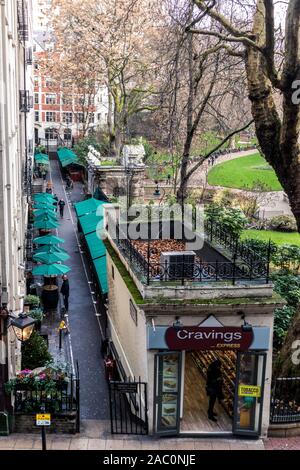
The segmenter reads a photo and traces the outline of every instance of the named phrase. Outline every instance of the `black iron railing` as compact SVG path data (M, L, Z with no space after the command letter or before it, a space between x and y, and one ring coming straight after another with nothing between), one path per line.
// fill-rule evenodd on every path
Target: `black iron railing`
M147 259L141 254L130 239L123 239L118 236L116 241L120 250L125 256L140 281L148 285L157 281L164 282L179 283L183 285L188 282L196 283L226 281L230 282L234 285L237 281L260 281L269 282L269 260L253 259L249 262L239 261L235 255L233 261L219 262L221 261L209 262L201 261L197 258L192 262L187 262L182 256L182 261L174 263L167 261L163 263L158 263L151 260L151 239L148 244Z
M18 0L17 5L17 9L18 29L19 37L22 42L23 42L27 41L29 37L28 18L28 11L27 6L25 2L25 0Z
M213 242L213 241L218 243L228 250L231 256L239 258L249 265L256 263L257 257L257 253L252 249L244 242L237 236L231 233L223 227L221 226L219 222L211 220L205 220L204 226L205 230L205 237L208 241ZM271 254L274 249L270 241L264 257L263 258L260 252L260 257L264 261L270 263Z
M79 433L80 419L80 396L79 392L80 386L78 363L75 375L71 374L68 383L58 383L55 389L50 390L45 387L38 390L27 387L24 385L17 385L13 393L14 395L14 405L15 413L30 413L39 412L42 408L45 412L54 413L76 412L76 417L77 429Z
M300 422L300 377L294 377L290 378L277 378L272 389L270 415L270 421L272 424L285 423L293 423Z

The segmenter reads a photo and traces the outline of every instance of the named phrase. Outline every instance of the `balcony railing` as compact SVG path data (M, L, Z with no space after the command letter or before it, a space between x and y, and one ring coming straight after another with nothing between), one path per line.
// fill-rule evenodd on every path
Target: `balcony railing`
M127 237L121 236L124 232L124 226L120 226L117 222L115 242L120 251L128 261L131 268L135 273L140 281L147 285L159 282L183 285L191 283L218 282L230 282L234 285L238 282L262 282L269 283L270 273L270 256L266 259L261 258L251 259L246 262L234 255L232 261L218 261L212 262L210 261L200 260L197 256L193 262L185 261L184 256L179 263L164 262L164 263L154 261L151 258L151 240L148 240L147 256L145 256L139 251L131 240ZM108 214L108 224L113 223L110 216Z
M23 112L28 113L33 107L33 96L30 96L28 90L20 90L20 99L19 97L20 103L20 111Z
M26 50L26 64L28 65L32 65L33 63L33 54L31 46L30 48L29 46Z
M24 0L18 0L17 5L18 25L18 27L19 39L23 42L27 41L29 36L28 35L28 14L27 5L26 5Z

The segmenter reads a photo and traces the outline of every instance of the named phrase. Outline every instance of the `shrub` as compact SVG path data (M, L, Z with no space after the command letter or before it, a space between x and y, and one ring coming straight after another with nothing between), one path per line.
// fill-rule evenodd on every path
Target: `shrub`
M291 323L295 313L296 309L293 307L287 305L281 308L275 309L274 314L274 346L277 350L281 346L283 342Z
M40 298L38 296L32 295L26 295L24 299L24 304L30 305L33 308L38 307L40 304Z
M296 245L285 244L278 247L277 251L273 254L272 259L273 264L278 267L283 271L290 272L296 274L299 272L300 264L300 247Z
M280 215L282 216L278 216L274 217L270 220L269 227L271 230L287 232L293 232L297 231L297 226L295 218L293 216L285 215Z
M34 319L38 322L42 322L44 316L43 312L41 308L34 308L28 312L28 316L29 316Z
M34 331L28 341L22 345L22 369L33 369L44 366L48 362L52 361L52 356L49 352L45 340Z
M267 241L255 239L247 239L243 241L243 245L248 248L255 252L258 258L262 257L267 259L269 247L269 242ZM270 242L270 249L271 255L275 253L277 249L277 245L272 242Z
M277 274L272 276L274 284L274 291L283 297L287 301L288 305L296 308L300 303L300 278L291 274L281 275L283 274Z
M215 222L219 223L222 228L226 230L231 234L238 237L240 236L243 229L245 228L247 221L246 217L240 209L230 207L226 208L221 207L217 204L213 203L208 206L205 211L206 219Z

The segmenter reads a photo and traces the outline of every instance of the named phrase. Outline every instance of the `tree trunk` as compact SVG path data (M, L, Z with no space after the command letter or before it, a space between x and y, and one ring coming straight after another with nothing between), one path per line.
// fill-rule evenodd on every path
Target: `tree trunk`
M229 150L234 150L236 147L236 137L235 135L233 136L229 139L229 143L228 144Z
M283 94L284 98L283 103L284 116L282 124L272 95L272 86L271 82L267 77L267 65L264 57L259 51L251 47L247 48L246 66L249 94L252 106L252 112L255 123L257 137L264 156L274 169L283 188L288 196L292 211L296 219L299 231L300 229L300 174L299 151L298 139L300 126L299 117L299 107L293 104L292 99L293 90L291 86L287 86ZM258 45L263 47L266 35L264 0L259 0L256 14L254 20L253 31ZM291 31L287 31L287 35L292 33ZM292 47L296 48L296 44ZM286 41L289 41L288 36Z
M273 373L274 377L281 377L300 376L300 364L294 363L293 357L293 353L295 353L296 349L294 342L297 340L300 340L300 310L299 308L297 313L296 313L291 326L288 332L283 345L279 354L274 363ZM296 347L299 351L300 346Z

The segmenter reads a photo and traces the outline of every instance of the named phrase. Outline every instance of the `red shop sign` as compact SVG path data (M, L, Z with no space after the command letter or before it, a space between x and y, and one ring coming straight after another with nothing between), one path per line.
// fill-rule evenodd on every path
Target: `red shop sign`
M181 327L181 330L171 327L166 330L165 339L169 349L176 350L203 350L220 349L222 350L231 349L242 351L248 350L252 343L253 339L253 331L243 331L241 327Z

